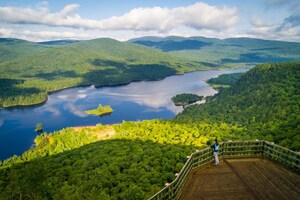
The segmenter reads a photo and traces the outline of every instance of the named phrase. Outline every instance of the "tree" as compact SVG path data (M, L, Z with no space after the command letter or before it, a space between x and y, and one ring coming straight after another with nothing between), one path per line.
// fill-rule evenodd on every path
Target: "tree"
M41 134L43 131L43 127L42 123L37 123L36 126L35 131L39 134Z

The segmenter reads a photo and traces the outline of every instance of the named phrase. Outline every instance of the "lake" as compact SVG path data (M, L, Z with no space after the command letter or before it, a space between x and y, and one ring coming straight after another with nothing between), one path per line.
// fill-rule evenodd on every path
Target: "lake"
M94 88L94 86L86 87L80 87L68 89L54 93L48 96L48 101L42 105L10 108L0 110L0 160L5 159L15 154L19 155L31 147L37 134L34 128L39 121L43 124L43 130L49 133L66 127L77 126L94 125L98 123L107 124L119 123L123 121L134 121L157 118L168 119L172 118L178 113L182 111L182 107L176 107L170 99L177 94L184 93L194 93L203 96L215 95L216 91L203 81L210 78L215 77L221 74L247 71L244 69L238 69L229 71L219 70L201 71L179 75L171 76L159 81L135 82L122 86ZM97 108L99 104L106 105L110 105L115 111L108 116L101 117L97 116L86 115L85 110L93 109Z

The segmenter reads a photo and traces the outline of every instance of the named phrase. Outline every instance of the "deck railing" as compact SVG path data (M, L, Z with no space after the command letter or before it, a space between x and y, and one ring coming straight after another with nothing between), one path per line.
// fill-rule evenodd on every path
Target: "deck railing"
M264 157L274 161L282 164L287 167L300 172L300 153L289 150L273 143L261 140L256 140L254 141L231 141L220 143L219 152L219 158L238 157ZM208 147L199 151L198 150L186 158L188 158L185 164L173 182L172 182L152 197L151 196L150 200L155 200L176 199L180 196L182 187L187 177L192 169L198 168L208 164L212 164L214 160L213 154L211 149L212 148Z

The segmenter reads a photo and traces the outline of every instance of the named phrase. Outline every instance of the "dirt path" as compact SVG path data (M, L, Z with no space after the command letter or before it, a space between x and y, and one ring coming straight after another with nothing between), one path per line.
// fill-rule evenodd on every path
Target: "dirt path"
M80 126L76 127L73 127L74 131L79 132L83 130L87 134L96 135L99 140L107 139L110 138L115 135L115 131L113 127L111 126L107 126L103 129L99 130L100 129L96 127L98 126Z

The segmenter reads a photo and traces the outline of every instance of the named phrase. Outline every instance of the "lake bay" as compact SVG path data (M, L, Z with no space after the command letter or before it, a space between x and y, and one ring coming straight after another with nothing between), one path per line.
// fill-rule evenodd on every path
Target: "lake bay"
M194 93L203 96L213 95L218 92L203 81L222 74L246 71L245 69L240 69L236 70L219 70L201 71L179 75L174 75L158 81L150 81L134 82L127 85L121 86L94 88L94 86L72 88L50 94L47 101L41 105L22 107L7 108L0 110L0 160L5 159L15 154L20 155L31 147L37 134L34 129L37 123L42 123L44 131L48 133L67 127L78 126L94 125L98 123L105 124L121 123L123 120L128 121L134 121L157 118L168 119L172 118L177 114L182 111L182 107L175 106L171 99L174 95L182 93ZM95 109L100 104L105 105L110 105L115 111L108 116L103 117L87 115L84 110Z

